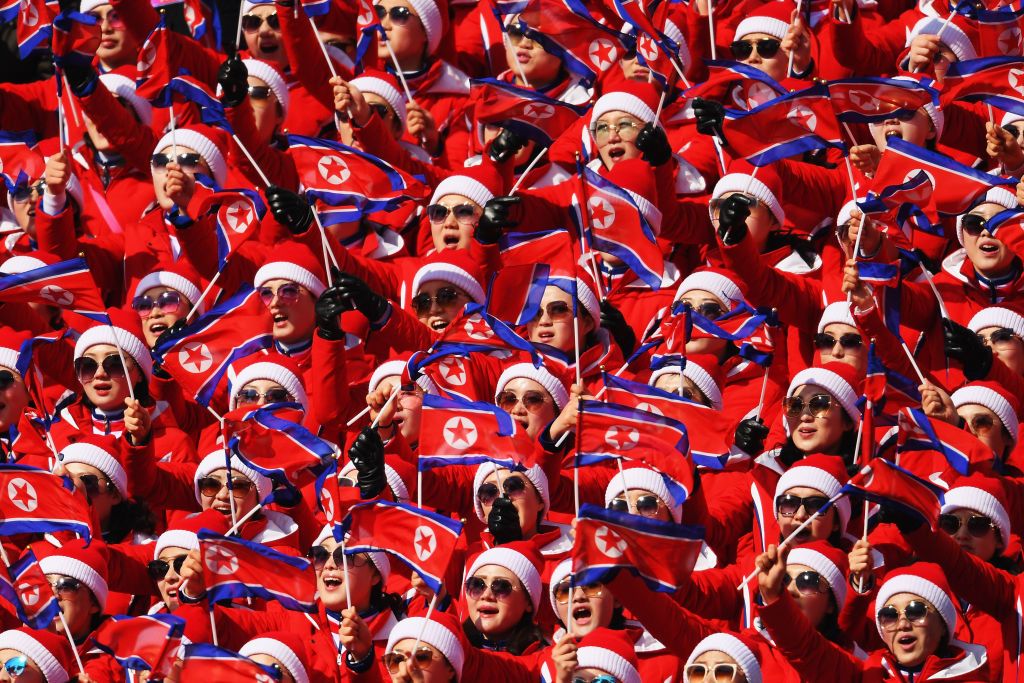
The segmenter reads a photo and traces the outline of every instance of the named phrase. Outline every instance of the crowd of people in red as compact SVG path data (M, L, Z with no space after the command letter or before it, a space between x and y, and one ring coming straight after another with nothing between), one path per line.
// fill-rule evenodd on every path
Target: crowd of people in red
M30 0L3 6L25 46L47 31L58 68L49 80L0 87L0 453L0 623L0 682L221 680L632 683L1019 681L1024 667L1024 463L1019 431L1024 402L1024 195L1024 10L1018 4L887 0L408 0L242 0L237 53L216 44L210 3L186 0L181 32L146 0L85 0L70 9ZM235 551L279 567L225 583L246 571ZM359 526L397 512L428 521ZM275 587L293 575L306 594Z

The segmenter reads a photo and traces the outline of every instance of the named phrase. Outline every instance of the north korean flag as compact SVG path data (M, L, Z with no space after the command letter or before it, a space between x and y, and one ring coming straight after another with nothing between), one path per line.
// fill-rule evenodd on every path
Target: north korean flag
M1019 257L1024 259L1024 211L1019 210L1005 210L991 217L984 225L992 236L1001 241Z
M356 32L357 38L355 64L360 65L371 66L370 62L376 62L376 48L377 40L384 35L384 30L376 14L374 3L370 0L356 0L355 7L357 11L356 22ZM371 59L367 60L368 54Z
M35 133L29 129L25 131L0 131L0 174L8 191L11 192L19 186L26 186L31 179L26 169L34 166L30 175L36 176L41 175L43 168L39 156L33 149L38 143Z
M26 59L36 48L48 47L52 34L52 22L59 9L56 3L51 3L44 0L21 0L18 7L16 34L20 59Z
M575 237L564 227L555 229L533 232L509 232L504 234L499 242L499 246L503 268L518 265L532 265L536 263L549 264L552 273L561 274L574 273L579 252L579 246Z
M62 67L69 63L82 64L90 64L92 59L99 44L100 32L97 18L91 15L75 11L63 11L53 19L53 40L52 51L57 65ZM60 90L60 83L58 79L58 95Z
M218 262L220 270L224 268L230 255L236 251L240 246L259 231L260 222L267 212L267 207L259 193L244 188L217 190L211 178L197 173L197 184L204 183L211 192L202 198L195 214L200 216L213 215L218 252Z
M917 389L917 382L886 366L879 356L875 352L875 348L873 342L869 347L867 374L864 385L864 394L879 409L883 407L890 411L894 411L900 408L921 404L921 396Z
M574 464L578 467L621 458L642 462L661 473L677 504L682 504L693 489L692 465L688 457L690 449L687 428L683 423L669 417L612 403L583 399L578 408L583 414L581 433L577 435L577 447Z
M906 470L882 458L875 458L844 485L841 492L884 505L894 505L903 511L916 517L928 524L934 532L937 528L939 516L944 499L942 489Z
M270 666L265 666L239 654L207 643L193 643L185 646L180 678L183 681L195 681L206 680L221 683L274 683L281 681L281 673Z
M138 671L151 671L153 677L162 678L168 674L177 656L185 626L185 620L170 614L155 614L135 617L114 616L104 622L92 636L93 643L101 650L113 656L123 668Z
M42 571L32 550L28 549L8 568L6 574L0 571L0 596L9 602L23 624L34 629L47 629L60 611L59 603L48 579Z
M534 364L539 366L542 360L534 347L503 322L487 312L482 304L466 304L460 317L456 318L445 330L440 340L433 345L426 356L421 359L421 363L425 364L441 356L454 353L465 354L477 352L489 353L500 352L505 356L517 353L523 353L529 356Z
M15 274L0 276L0 302L36 303L54 306L80 314L93 320L108 323L105 304L84 258L79 257Z
M310 562L306 559L281 553L261 544L234 537L224 536L202 529L199 533L201 559L205 569L208 599L211 603L226 599L252 597L279 602L286 609L311 613L317 611L316 594L316 578Z
M471 97L475 104L474 112L478 121L484 123L497 123L544 147L550 146L553 140L587 113L588 107L572 105L546 96L534 90L523 88L493 78L471 79Z
M655 227L648 221L648 216L660 222L661 216L657 208L652 206L653 212L641 210L641 204L651 202L617 185L588 168L578 164L576 187L570 198L573 217L580 232L584 234L593 249L613 254L620 259L651 289L660 289L664 273L664 258L656 240Z
M979 468L989 468L997 458L991 449L969 432L939 420L931 421L920 408L903 408L899 414L899 434L897 448L897 464L925 478L930 478L933 473L946 471L951 468L961 475L966 475ZM927 457L929 452L939 456L938 460Z
M606 583L620 570L625 570L641 578L653 591L672 593L686 583L698 559L704 536L704 527L683 525L605 509L586 502L581 508L575 523L575 537L572 552L574 584Z
M136 67L138 74L136 81L136 94L148 100L156 98L164 87L169 83L173 75L179 72L176 60L172 58L169 48L168 30L162 14L157 24L151 32L140 49Z
M243 357L270 347L273 342L267 310L256 291L246 284L234 295L166 339L155 348L154 353L165 370L174 377L184 392L203 406L209 405L230 364Z
M183 69L179 74L173 77L164 85L156 89L155 93L149 96L150 103L157 107L171 107L176 102L185 102L195 105L199 113L200 119L204 124L219 128L233 134L233 129L228 120L224 107L220 101L205 83L190 75Z
M1024 58L1017 56L999 56L952 63L942 83L942 95L944 100L984 101L1003 110L1024 115ZM1019 26L1016 40L1020 40Z
M515 266L504 267L495 273L489 286L486 309L489 314L500 320L516 326L525 325L539 315L541 300L548 282L551 267L546 263L540 262Z
M900 269L899 262L888 263L857 261L857 269L861 280L867 282L880 286L895 286L899 279L900 275Z
M968 210L978 198L994 186L1014 185L1014 180L985 173L960 163L945 155L919 147L896 137L889 137L874 177L873 188L881 188L903 184L922 171L926 173L933 186L932 200L938 212L948 215L958 215Z
M439 593L442 581L463 528L461 523L439 514L413 505L381 500L358 504L351 508L339 531L340 535L346 539L345 553L350 555L365 552L386 552L395 556L417 573L432 590Z
M332 459L328 465L318 477L315 483L315 488L317 500L317 507L324 516L328 525L333 527L341 522L351 507L361 501L359 489L355 486L342 486L338 476L338 464L336 459Z
M736 154L756 166L762 166L812 150L828 148L845 149L840 126L830 101L827 87L823 83L782 96L747 111L727 110L722 126L727 143Z
M834 80L827 83L827 88L837 119L846 122L880 122L904 112L913 112L930 103L938 106L938 92L918 81L873 77Z
M714 469L721 469L729 456L729 445L733 435L733 426L726 420L721 419L721 413L711 408L658 388L612 375L605 374L606 397L609 402L677 420L686 426L691 458L696 465Z
M423 400L419 449L420 455L418 464L421 471L451 465L476 465L496 459L518 459L517 445L523 435L510 415L492 403L472 402L429 395L424 395Z
M700 98L718 101L724 104L732 103L747 109L752 109L760 104L784 95L788 92L786 88L757 68L739 62L723 60L706 60L708 77L704 82L696 84L683 93L689 98Z
M714 320L710 320L695 310L689 312L692 322L691 338L715 338L730 341L740 341L751 337L768 319L768 314L757 311L744 302L739 302L726 314ZM678 300L674 305L674 310L687 307L687 303Z
M0 464L0 537L24 533L45 533L53 531L70 531L83 537L87 543L91 536L89 508L84 496L75 492L76 488L69 478L57 476L38 468L12 464Z
M966 24L977 33L976 43L978 55L996 55L1019 56L1024 52L1024 42L1022 38L1021 22L1024 17L1024 10L1018 6L1015 10L1013 3L998 3L995 9L990 9L983 4L962 0L954 8L957 13L966 19Z
M896 213L908 206L918 210L930 224L938 224L939 218L934 201L935 187L931 176L923 170L909 172L909 176L894 184L884 184L897 180L889 171L880 177L877 174L864 200L857 200L857 205L865 215L877 217L885 224L896 218ZM899 240L901 245L910 246L902 233L888 230L886 225L885 232L891 237Z

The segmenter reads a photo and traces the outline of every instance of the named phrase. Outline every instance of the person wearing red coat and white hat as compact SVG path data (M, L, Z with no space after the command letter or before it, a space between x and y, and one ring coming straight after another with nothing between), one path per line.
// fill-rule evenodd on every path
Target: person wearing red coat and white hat
M546 366L537 367L527 361L510 365L503 370L495 386L494 402L513 417L531 438L537 439L541 433L567 405L569 396L565 381L554 374Z
M811 75L813 68L809 31L801 16L795 23L796 8L790 2L782 2L769 5L762 5L745 15L736 27L731 49L734 58L763 72L776 81L780 83L792 77L803 78ZM792 52L792 73L788 72ZM788 46L789 50L781 49L784 45ZM754 106L764 102L752 102Z
M186 316L195 306L197 314L201 315L206 309L207 301L201 301L203 283L199 274L187 260L179 259L158 264L156 268L138 281L130 302L132 308L143 322L143 331L147 345L153 347L160 335Z
M557 673L554 679L554 683L572 683L584 676L590 675L592 680L601 680L600 676L609 677L618 683L641 683L638 661L634 643L625 632L602 628L588 632L573 648L566 647L552 656Z
M1024 375L1024 316L1016 310L1001 306L990 306L979 311L968 321L967 328L979 336L992 350L993 355L997 358L1011 371L1019 375Z
M65 637L51 633L22 627L0 633L0 659L6 672L3 677L8 680L39 681L43 683L67 683L70 679L70 672L77 670L73 654Z
M264 633L259 637L249 641L239 649L239 653L258 663L272 668L281 674L283 683L310 683L314 680L324 680L326 676L312 677L309 671L311 663L304 643L293 633L281 631ZM313 669L314 674L319 673Z

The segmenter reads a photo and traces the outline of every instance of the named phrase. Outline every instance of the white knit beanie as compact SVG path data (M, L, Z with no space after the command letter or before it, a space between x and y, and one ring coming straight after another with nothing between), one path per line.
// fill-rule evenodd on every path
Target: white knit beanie
M279 640L272 638L256 638L248 642L239 650L239 654L248 657L259 654L268 655L278 660L293 678L296 683L309 683L309 678L306 670L299 658L292 649Z
M109 591L107 581L94 569L86 563L78 559L64 555L56 554L47 556L39 560L39 567L43 574L56 574L73 578L78 580L91 590L102 611L105 606Z
M290 98L287 84L278 71L268 63L262 60L249 58L242 60L248 71L249 75L262 80L271 90L281 105L284 115L287 116Z
M775 498L781 496L788 490L798 487L805 487L819 491L825 496L830 499L838 493L844 482L840 482L829 472L818 467L802 465L798 462L788 470L778 480L775 491ZM848 497L844 496L838 499L834 504L840 523L840 529L845 531L851 516L851 505ZM778 506L773 501L774 513L778 517Z
M1024 121L1024 115L1018 113L1012 112L1006 112L1003 116L1000 122L1000 126L1004 127L1008 125L1022 121Z
M253 286L258 289L270 280L281 279L296 283L310 291L314 298L318 298L327 288L323 281L316 275L304 267L295 263L287 261L271 261L259 269L255 274Z
M129 496L127 486L127 475L125 469L116 457L97 445L89 442L77 442L66 445L57 457L62 464L77 463L89 465L103 472L114 484L122 498L126 500Z
M272 480L245 464L236 454L232 454L230 461L231 470L237 472L256 485L257 490L260 501L264 500L270 493L273 487ZM201 501L201 496L199 488L199 480L217 470L226 468L225 454L223 448L218 448L206 456L199 464L194 475L194 489L197 502Z
M742 39L743 36L755 33L763 33L779 39L780 41L784 39L789 29L789 24L777 18L766 16L754 16L743 19L737 26L734 35L737 40Z
M670 510L673 520L677 523L681 523L682 511L682 506L676 503L661 474L648 468L640 467L630 467L617 474L609 481L605 491L605 505L610 504L618 495L624 495L626 491L644 490L649 491L658 497Z
M10 649L20 652L30 659L39 667L46 683L67 683L70 677L68 673L53 654L38 641L26 632L18 630L8 630L0 634L0 649Z
M416 272L412 285L414 295L419 293L420 287L427 282L442 281L460 288L476 303L484 303L486 296L480 283L468 272L455 264L438 261L423 266Z
M409 617L400 621L391 631L386 645L385 652L392 652L396 644L406 639L417 639L433 647L443 654L455 672L456 680L461 679L465 658L463 647L457 635L438 622L420 617Z
M991 188L978 200L973 204L976 206L986 203L994 203L1006 209L1016 209L1019 207L1016 195L1003 187L998 186ZM964 243L963 227L962 225L963 219L966 214L959 214L956 219L956 228L958 240L962 246Z
M640 675L635 666L617 653L605 647L583 646L577 649L577 665L578 669L589 668L597 669L612 675L620 683L642 683Z
M970 330L977 333L984 329L991 327L1006 328L1011 330L1019 336L1024 337L1024 317L1015 311L998 306L991 306L981 310L972 317L967 325Z
M769 188L757 178L745 173L731 173L722 177L716 184L712 194L712 199L718 199L724 194L730 192L737 192L750 195L765 203L780 225L785 222L785 212L779 200Z
M836 225L841 226L848 223L852 220L852 214L853 210L860 210L856 203L856 200L850 200L841 207L836 219Z
M181 548L187 550L199 550L199 538L195 532L184 529L172 529L164 532L159 536L154 546L153 558L158 559L161 552L165 549L171 547Z
M566 606L559 606L555 598L554 589L567 577L573 573L573 559L569 557L558 563L552 572L548 580L548 589L549 599L553 612L557 618L564 622L566 618ZM569 597L569 603L573 602L571 593Z
M855 328L858 326L851 313L851 303L844 301L839 301L830 304L825 308L818 324L817 332L822 333L827 326L831 324L838 323L845 324Z
M372 93L384 99L392 109L404 127L407 111L404 96L394 86L383 79L373 76L361 76L350 81L350 85L354 86L364 93Z
M714 379L699 363L689 361L683 369L683 377L690 379L711 403L711 407L717 410L721 410L723 406L723 399L720 387Z
M453 175L447 177L438 184L430 200L430 204L435 204L446 195L459 195L464 196L482 207L490 200L494 198L493 192L477 179L464 175Z
M645 124L655 121L655 111L640 98L630 92L614 91L602 95L596 102L591 112L590 121L592 126L605 114L612 111L620 111L633 116Z
M787 559L787 565L804 565L817 572L828 581L838 608L841 612L845 603L848 591L846 577L840 569L825 555L812 549L801 547L797 547L790 552Z
M406 503L410 502L410 493L404 480L393 467L385 463L385 474L387 483L393 494L397 502ZM354 463L350 461L342 469L339 474L340 477L348 477L354 480L358 480L358 474Z
M23 273L27 271L45 267L47 264L42 260L32 256L24 255L15 255L0 264L0 273L5 274L16 274Z
M165 134L154 147L154 153L159 153L175 145L192 149L207 163L217 185L222 187L227 179L227 164L223 153L214 142L200 132L186 128L178 128Z
M676 291L675 300L679 299L688 292L694 290L702 290L710 292L718 299L727 310L731 310L736 304L744 300L742 292L737 284L722 273L708 270L694 272L687 276L680 284Z
M961 509L969 509L991 518L1000 532L1000 537L1005 547L1011 534L1011 523L1007 512L1002 503L990 493L980 488L969 486L955 486L944 494L944 503L941 509L942 514L949 514Z
M521 582L530 598L535 616L538 612L542 590L542 583L539 569L522 553L504 546L499 546L489 549L478 555L467 571L465 576L472 577L482 566L493 565L502 567L513 573Z
M829 369L817 367L811 367L798 372L793 378L787 391L787 396L792 396L796 388L806 384L823 388L837 400L851 419L858 425L862 417L857 405L858 395L854 388L842 377Z
M490 462L481 463L478 467L474 477L473 488L474 508L478 518L482 522L486 523L482 506L476 494L482 484L497 468L511 469L518 466L510 460L497 464ZM516 470L528 479L534 486L542 499L545 515L551 510L549 483L547 476L538 464L524 470ZM501 474L501 480L503 481L507 474Z
M152 121L152 106L150 102L136 93L136 85L133 80L119 73L111 72L99 75L99 80L112 94L125 100L132 108L142 123L148 126ZM102 0L102 2L96 2L94 6L101 4L107 4L108 0ZM91 3L95 0L87 0L82 4Z
M560 410L566 405L569 399L569 394L563 383L544 367L535 367L532 363L524 362L509 366L501 374L497 382L495 392L495 402L508 383L514 379L523 378L533 380L542 386L552 398L556 408Z
M308 410L308 397L301 380L288 367L269 361L264 362L257 362L247 366L230 378L230 409L234 410L237 406L237 393L249 383L256 380L266 380L275 382L287 391L296 401L302 405L304 410Z
M152 375L152 357L148 348L141 338L131 332L120 327L108 325L96 325L88 329L80 335L75 345L74 354L75 360L83 356L88 349L99 344L107 344L119 347L134 360L142 371L148 381Z
M930 580L920 576L905 573L899 574L884 582L880 588L875 601L876 627L881 637L883 632L877 620L878 611L883 608L892 596L903 593L919 596L929 603L936 609L943 620L951 637L955 633L957 624L957 611L949 595L941 588Z
M1019 421L1010 403L1002 396L995 391L987 387L974 385L969 385L959 389L951 395L951 399L956 408L970 404L980 405L994 412L1015 442L1018 438L1019 428Z
M715 633L700 641L686 660L686 665L692 664L700 655L710 651L720 651L730 656L740 667L749 683L761 683L762 679L760 663L755 655L746 644L735 636L728 633Z
M386 553L380 552L366 552L361 554L366 554L378 571L382 578L382 586L389 579L391 572L391 566L390 561ZM327 539L334 539L332 525L325 525L311 544L315 546L320 545Z
M196 285L178 273L163 270L150 273L140 280L136 288L133 296L138 297L154 287L168 287L177 291L193 304L199 303L198 313L202 314L204 306L200 300L202 293Z
M444 25L440 9L434 0L409 0L409 3L418 16L424 28L427 40L428 55L432 55L437 51L442 37Z
M392 377L401 377L407 366L406 361L396 360L389 360L378 366L372 374L369 380L368 387L368 392L374 392L380 384L385 378ZM422 373L415 381L425 393L436 395L440 393L438 388L431 378Z
M972 42L966 33L952 22L942 17L936 17L924 16L912 28L907 36L905 46L909 47L916 36L923 35L937 35L941 33L940 42L948 47L954 54L960 62L976 59L978 55Z

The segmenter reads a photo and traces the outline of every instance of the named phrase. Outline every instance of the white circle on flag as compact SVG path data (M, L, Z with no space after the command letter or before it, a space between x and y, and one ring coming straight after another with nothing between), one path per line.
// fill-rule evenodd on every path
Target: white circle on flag
M208 347L204 343L196 342L190 342L184 346L178 354L178 360L180 365L187 371L194 374L198 374L207 371L213 363L213 357Z
M618 56L618 52L613 42L609 39L599 38L592 41L588 49L588 55L591 62L598 70L604 71L611 67Z
M467 319L464 325L464 330L469 337L478 340L487 340L494 337L494 333L481 314L474 314Z
M616 212L611 203L602 197L590 197L588 201L590 212L591 222L594 228L601 230L609 228L614 224Z
M658 49L653 39L645 35L641 35L637 42L637 48L640 53L648 63L652 62L658 58Z
M421 525L417 527L414 533L414 548L417 556L420 561L424 561L430 558L436 549L437 545L437 540L434 531L429 527Z
M870 94L864 91L856 89L851 89L848 94L849 100L860 110L866 112L872 112L879 109L878 100Z
M909 201L916 204L922 204L927 202L930 198L934 188L935 180L933 175L924 169L914 169L906 174L902 182L905 183L920 172L924 172L930 182L928 185L922 185L910 191L905 191L901 194Z
M997 40L997 44L1000 50L1003 55L1021 55L1022 49L1022 35L1020 30L1017 26L1013 26L1003 31Z
M239 199L221 207L221 213L223 222L227 224L230 229L236 233L243 233L254 223L255 213L251 204L248 200Z
M664 415L663 411L655 405L651 403L647 402L641 402L636 406L637 410L645 411L659 416Z
M67 306L74 302L74 296L66 290L56 285L46 285L40 291L40 296L50 302L57 306Z
M608 557L613 559L621 557L624 553L627 545L620 535L605 526L599 526L594 533L594 540L599 550Z
M640 434L637 429L627 426L617 425L608 428L605 435L605 442L615 448L621 450L629 450L635 447L639 441Z
M452 386L461 386L467 383L467 373L462 359L449 356L441 360L439 364L439 368L440 374L446 383Z
M555 113L554 108L552 105L544 103L528 103L523 110L524 115L532 119L537 120L551 118Z
M157 54L156 46L150 43L145 48L137 64L137 71L142 72L148 71L152 66L156 58Z
M39 587L28 582L18 584L17 590L19 594L21 602L27 607L33 607L40 599Z
M325 155L318 160L318 171L321 177L331 185L340 185L347 181L351 174L351 172L345 161L340 156L334 155Z
M217 546L213 546L207 550L205 557L205 562L207 569L215 574L224 576L233 574L239 569L239 563L235 554L231 551L225 548Z
M16 477L9 482L7 488L7 495L10 501L18 508L25 512L33 512L38 506L38 497L35 489L28 481L20 477Z
M324 488L321 492L320 496L321 506L327 519L330 520L335 520L335 508L333 499L328 489Z
M790 110L786 116L795 124L812 132L816 129L816 116L810 108L804 105L796 104Z
M473 421L461 416L456 416L447 420L442 430L445 441L454 448L463 449L470 448L476 443L478 436L478 430Z
M1010 87L1022 95L1024 95L1024 70L1018 69L1010 69L1008 73L1008 82Z

